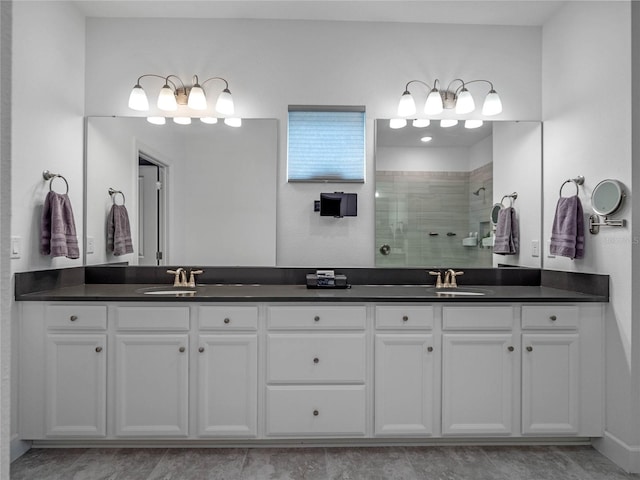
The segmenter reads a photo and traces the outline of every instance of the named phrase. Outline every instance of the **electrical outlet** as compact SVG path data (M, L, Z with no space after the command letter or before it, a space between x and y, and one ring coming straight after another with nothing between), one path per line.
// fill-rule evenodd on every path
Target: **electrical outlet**
M22 247L21 241L21 237L17 236L12 236L11 238L10 249L10 258L15 259L17 259L21 257Z
M534 257L539 257L540 255L540 245L539 240L532 240L531 243L531 256Z
M90 236L87 237L86 253L89 254L93 254L95 250L95 238Z

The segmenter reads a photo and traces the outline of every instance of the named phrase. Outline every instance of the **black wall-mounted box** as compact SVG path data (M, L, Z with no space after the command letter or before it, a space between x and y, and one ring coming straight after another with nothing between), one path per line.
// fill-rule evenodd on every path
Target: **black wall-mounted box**
M331 216L339 218L347 216L357 216L357 194L351 193L336 192L332 193L320 193L320 216Z

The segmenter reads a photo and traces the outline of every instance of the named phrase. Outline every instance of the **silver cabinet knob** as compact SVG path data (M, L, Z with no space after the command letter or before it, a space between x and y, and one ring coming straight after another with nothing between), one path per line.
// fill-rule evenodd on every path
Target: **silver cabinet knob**
M320 363L319 362L319 358L317 357L316 357L313 359L313 363L316 364Z
M314 416L318 416L319 415L319 411L318 410L314 410L313 413Z
M514 351L514 347L513 346L509 346L508 349L509 352L513 352Z
M527 345L526 350L529 352L533 351L533 347L532 346L528 346Z
M224 318L223 322L226 324L229 324L230 322L230 318Z
M102 352L103 348L100 346L99 346L95 348L95 351L98 353Z
M186 349L184 346L182 346L179 348L179 352L181 353L184 353Z
M319 316L315 316L314 319L315 323L316 322L320 321L320 317Z
M78 318L78 316L76 315L71 315L69 319L69 320L73 322L77 320Z
M409 319L410 318L406 315L405 314L402 318L403 322L407 322Z
M205 350L205 348L203 347L199 347L198 351L201 353L203 353Z
M428 348L427 346L427 351L429 352L433 352L433 348L434 347L430 346Z
M556 321L557 320L557 316L556 315L552 315L548 318L552 321Z

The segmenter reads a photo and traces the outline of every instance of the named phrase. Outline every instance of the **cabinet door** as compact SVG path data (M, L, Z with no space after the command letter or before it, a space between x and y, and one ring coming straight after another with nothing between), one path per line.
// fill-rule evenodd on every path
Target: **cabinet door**
M579 430L579 334L523 334L523 359L522 428L524 434L577 434Z
M164 334L148 335L116 335L116 371L115 375L116 403L115 407L116 425L116 436L186 436L188 432L188 335L168 335Z
M91 335L75 334L57 335L51 334L47 336L46 357L46 435L50 437L67 436L100 437L106 436L106 335Z
M513 383L515 359L513 339L512 334L444 334L443 339L443 395L442 402L444 435L508 435L512 433L512 413Z
M378 334L375 340L375 435L431 435L433 431L434 359L432 335Z
M255 437L257 433L257 335L206 335L199 338L198 370L198 436L208 436Z

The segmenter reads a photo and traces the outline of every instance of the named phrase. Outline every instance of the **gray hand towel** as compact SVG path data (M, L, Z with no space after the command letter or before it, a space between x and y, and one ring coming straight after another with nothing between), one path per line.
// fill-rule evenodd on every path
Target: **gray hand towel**
M584 222L583 209L580 201L577 195L569 197L560 197L558 201L552 228L552 232L550 244L550 253L555 255L568 257L572 259L584 257Z
M131 237L130 226L127 209L124 205L119 205L113 204L109 213L107 221L107 250L112 251L115 256L120 256L126 254L133 253L132 241Z
M507 207L501 209L498 215L498 221L496 227L496 232L494 242L493 253L505 255L514 255L518 253L519 247L519 233L515 209L512 207Z
M60 194L50 190L45 199L41 222L41 239L40 252L44 255L50 255L54 257L64 256L71 259L75 259L79 258L79 248L76 233L75 223L71 203L67 194Z

